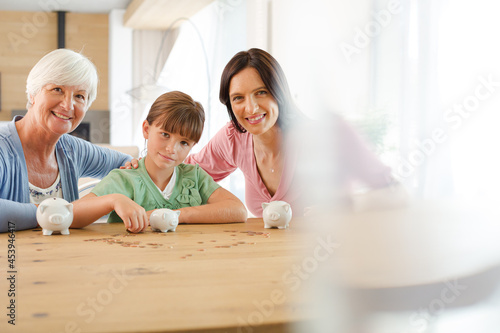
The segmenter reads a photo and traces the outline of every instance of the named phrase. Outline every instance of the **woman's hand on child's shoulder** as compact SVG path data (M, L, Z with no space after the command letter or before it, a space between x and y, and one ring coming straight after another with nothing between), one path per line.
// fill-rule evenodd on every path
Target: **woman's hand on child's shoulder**
M143 158L135 159L136 158L132 159L132 160L125 163L124 166L121 166L120 169L137 169L139 166L139 160Z

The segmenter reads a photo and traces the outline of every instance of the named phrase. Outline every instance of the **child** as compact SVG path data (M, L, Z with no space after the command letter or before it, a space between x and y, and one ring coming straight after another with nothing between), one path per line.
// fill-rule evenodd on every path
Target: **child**
M149 216L154 209L167 208L180 211L179 223L212 223L245 222L247 217L246 208L238 198L220 186L203 170L197 165L190 165L182 163L192 148L200 139L205 119L203 107L188 95L178 91L164 93L154 102L146 119L143 123L143 134L147 142L147 156L139 162L138 169L117 169L110 172L88 195L74 202L74 220L71 227L76 228L84 227L104 215L111 212L107 222L124 222L126 228L132 232L143 232L149 224Z

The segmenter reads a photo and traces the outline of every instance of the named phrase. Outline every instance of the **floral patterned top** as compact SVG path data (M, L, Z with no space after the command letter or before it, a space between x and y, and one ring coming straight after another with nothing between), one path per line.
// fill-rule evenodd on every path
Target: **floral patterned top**
M213 192L220 187L206 172L197 165L180 164L176 168L176 175L175 185L169 199L165 199L162 194L149 176L144 163L145 159L140 159L138 169L116 169L112 171L96 185L92 191L95 195L100 196L115 193L120 193L130 198L143 207L146 211L163 208L176 209L201 205L206 204ZM108 218L108 222L122 222L121 218L113 211Z
M49 187L45 189L40 188L29 183L30 202L34 204L39 204L46 199L55 197L58 198L63 198L61 180L59 172L58 175L54 183Z

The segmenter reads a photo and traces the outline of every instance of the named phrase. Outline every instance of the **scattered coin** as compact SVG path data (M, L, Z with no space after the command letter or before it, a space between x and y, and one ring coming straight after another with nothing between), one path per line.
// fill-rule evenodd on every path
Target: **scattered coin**
M48 317L48 313L35 313L31 315L36 318L41 318Z

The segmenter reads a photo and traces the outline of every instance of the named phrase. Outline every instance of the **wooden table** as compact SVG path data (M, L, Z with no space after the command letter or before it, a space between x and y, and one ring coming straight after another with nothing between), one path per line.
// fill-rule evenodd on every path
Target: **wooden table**
M128 234L122 224L95 223L83 229L70 229L70 235L43 236L40 229L14 232L11 236L14 241L16 256L13 269L15 278L15 297L6 297L10 282L4 276L9 234L0 234L1 244L2 278L0 283L2 312L0 332L254 332L287 332L289 324L307 319L305 302L293 277L293 268L301 259L305 246L300 229L307 229L300 220L293 220L288 230L264 229L262 219L251 219L246 223L211 225L179 225L176 232L161 233L149 231L139 234ZM13 298L15 302L15 326L7 324L9 309L5 308Z
M500 280L500 216L496 204L474 205L460 203L424 202L398 208L352 214L333 212L308 219L293 219L288 230L264 229L262 219L251 219L246 223L211 225L180 225L176 232L128 234L122 224L95 224L80 230L72 230L70 235L42 236L41 230L30 230L0 235L0 306L3 310L0 321L0 332L277 332L310 332L317 322L324 327L315 331L360 332L367 327L358 327L359 317L380 311L413 311L422 307L431 311L469 306L483 300L497 288ZM9 242L15 243L15 327L7 324L8 305L13 298L7 295L10 284L6 268ZM336 322L340 317L352 321L339 328Z

